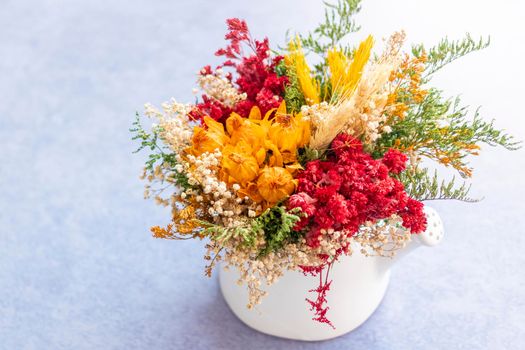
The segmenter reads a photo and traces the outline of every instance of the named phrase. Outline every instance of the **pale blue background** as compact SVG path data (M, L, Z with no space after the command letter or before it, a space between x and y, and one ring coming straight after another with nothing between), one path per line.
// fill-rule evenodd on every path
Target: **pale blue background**
M167 212L142 198L142 184L138 178L144 155L130 155L134 148L127 132L136 110L141 110L143 102L159 103L173 96L191 103L194 73L212 59L214 50L223 44L224 18L235 16L247 18L256 36L268 35L274 44L282 44L286 28L310 29L322 17L320 1L106 1L0 1L0 350L37 349L411 349L523 349L525 345L525 246L523 213L525 152L509 153L491 148L475 161L474 195L486 197L480 204L434 203L446 223L446 238L436 249L421 249L406 258L394 271L392 282L382 305L369 321L354 332L336 340L312 344L282 340L257 333L238 322L221 298L216 278L204 278L201 242L170 242L151 239L147 227L166 222ZM435 81L452 93L463 92L467 104L484 106L484 114L497 117L499 124L524 139L523 106L523 46L525 30L520 17L525 11L519 1L486 2L472 1L376 1L370 0L360 17L365 30L380 37L404 26L412 41L434 42L444 33L456 38L469 29L475 34L492 34L493 47L454 65Z

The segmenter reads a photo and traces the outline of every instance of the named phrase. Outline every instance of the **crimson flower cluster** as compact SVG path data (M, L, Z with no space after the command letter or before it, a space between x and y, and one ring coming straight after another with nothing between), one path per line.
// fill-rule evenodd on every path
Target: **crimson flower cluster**
M234 81L240 93L245 93L247 98L231 108L221 102L202 94L202 102L198 103L192 114L193 119L201 119L205 114L222 123L233 111L247 118L252 107L258 106L263 114L272 108L276 108L280 105L288 79L286 76L278 76L275 70L276 66L283 60L282 56L270 57L269 39L265 38L261 41L253 39L244 20L234 18L227 20L228 31L224 38L229 42L226 48L222 48L216 51L215 55L225 57L226 61L217 68L228 67L234 68L238 76L234 79L231 73L226 76L230 81ZM200 74L212 74L211 68L207 66L202 69ZM253 52L249 55L244 54L243 47L249 48Z
M308 246L316 247L320 244L321 230L330 228L344 233L352 237L365 222L388 218L396 213L403 219L403 225L413 233L420 233L426 229L426 220L422 203L409 197L400 181L390 176L404 170L407 157L399 151L390 149L381 160L376 160L363 150L362 143L357 139L347 134L339 134L332 143L333 153L327 161L316 160L308 163L305 170L298 176L299 182L297 193L291 196L288 203L290 209L299 207L307 215L296 224L295 230L307 230L306 237Z

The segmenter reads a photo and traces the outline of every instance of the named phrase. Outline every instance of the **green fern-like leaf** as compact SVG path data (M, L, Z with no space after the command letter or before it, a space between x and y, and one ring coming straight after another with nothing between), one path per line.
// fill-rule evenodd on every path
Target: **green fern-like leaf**
M148 133L143 127L140 120L140 115L136 112L136 118L129 130L132 134L132 140L139 140L140 143L138 148L132 153L137 153L145 149L150 151L150 152L145 163L145 169L148 174L153 174L157 165L159 165L164 168L168 169L168 178L175 184L185 189L191 188L186 175L175 171L175 167L178 163L176 159L176 155L164 146L159 146L160 134L163 130L159 127L154 128Z
M425 168L421 169L409 169L398 176L399 180L404 184L405 190L409 196L420 201L433 200L438 200L451 199L468 202L475 202L479 201L468 196L470 190L470 186L463 182L457 186L455 177L448 181L442 180L440 181L436 170L431 176L429 170Z
M482 37L476 40L469 34L467 33L464 39L456 40L450 40L445 37L435 46L427 50L422 44L417 44L412 47L412 52L414 56L421 57L424 52L427 56L426 80L428 80L430 76L445 66L458 59L472 52L481 50L489 46L490 42L490 38L484 39Z

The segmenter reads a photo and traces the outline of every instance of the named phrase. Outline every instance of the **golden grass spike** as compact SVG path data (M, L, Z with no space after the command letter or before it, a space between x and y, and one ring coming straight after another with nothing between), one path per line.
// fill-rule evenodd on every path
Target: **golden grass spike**
M320 103L320 86L319 82L312 78L310 68L307 63L305 57L299 37L291 40L288 47L289 54L285 56L285 61L286 65L295 69L298 80L306 100L309 105Z
M340 50L335 48L329 50L327 57L327 63L329 67L331 75L332 93L333 98L340 100L348 98L353 94L361 78L364 67L369 59L373 43L373 37L370 35L363 41L360 44L354 55L354 58L350 64L348 57Z
M343 52L337 49L333 49L328 52L327 61L331 74L332 92L332 99L331 104L333 108L315 127L314 132L310 140L310 147L319 150L323 150L327 148L338 133L342 132L349 120L355 113L355 105L354 93L360 83L364 68L370 57L371 49L373 45L373 38L370 36L361 43L354 54L354 58L350 64L349 58L345 56Z
M332 94L333 98L337 98L340 94L344 87L348 68L349 66L349 60L347 56L343 54L341 50L334 48L329 50L327 56L326 60L330 71L330 80L332 88Z

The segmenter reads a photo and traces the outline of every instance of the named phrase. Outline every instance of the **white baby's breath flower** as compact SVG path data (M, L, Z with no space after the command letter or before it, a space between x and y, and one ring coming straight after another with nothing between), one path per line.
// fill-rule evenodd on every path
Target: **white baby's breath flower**
M246 99L246 94L240 94L230 81L224 77L222 69L217 69L214 74L206 74L205 70L198 78L198 83L201 88L208 96L221 102L225 105L231 107L241 101Z

